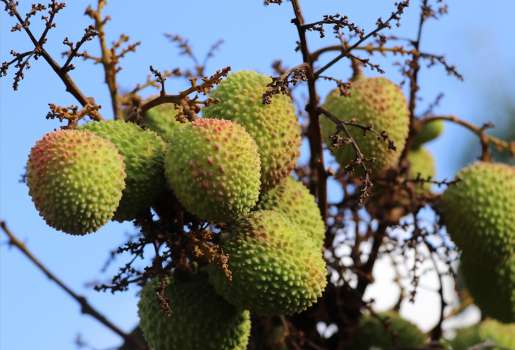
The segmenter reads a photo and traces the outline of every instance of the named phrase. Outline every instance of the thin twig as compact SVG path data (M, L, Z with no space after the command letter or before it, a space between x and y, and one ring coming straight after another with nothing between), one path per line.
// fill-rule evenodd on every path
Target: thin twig
M131 344L136 349L144 350L147 348L138 341L134 339L123 331L117 326L106 318L102 313L89 304L86 298L76 293L54 274L38 259L30 251L23 242L20 241L8 227L5 221L0 221L0 227L9 239L9 245L14 246L38 268L42 272L53 282L55 283L78 303L80 304L82 313L91 316L115 333L124 339L124 341Z
M83 107L94 104L93 100L85 96L69 75L61 67L43 47L44 40L48 29L46 29L38 41L33 34L28 25L21 16L18 11L16 2L5 0L1 0L5 5L11 15L17 19L18 23L23 29L35 47L35 51L38 56L42 56L45 60L64 83L68 92L74 96ZM100 113L96 112L90 116L92 119L99 120L103 119ZM52 27L52 23L47 22L46 28Z
M358 47L371 37L375 36L381 31L386 28L390 28L391 24L389 23L394 20L399 20L399 16L403 13L405 8L409 5L409 0L405 0L397 4L397 9L390 16L386 21L378 20L376 28L367 34L363 36L339 55L334 58L320 68L314 73L315 77L319 76L325 71L331 67L343 58L348 56L351 51Z
M439 116L434 116L418 119L422 126L423 125L433 121L439 120L448 121L464 127L478 136L482 147L482 152L481 159L486 161L490 160L489 144L491 144L495 146L498 151L508 151L512 157L515 155L515 141L508 142L493 136L486 134L486 130L493 127L493 124L489 123L484 124L481 126L477 126L471 123L461 119L453 115L443 115Z
M385 237L386 237L388 226L385 222L387 220L382 220L379 226L374 234L373 241L370 253L367 260L361 269L363 274L358 276L358 284L356 289L359 295L363 296L368 286L372 281L372 274L375 263L379 255L379 251Z
M438 267L437 262L433 254L435 252L435 248L423 237L423 242L429 251L430 260L431 260L434 270L437 275L439 284L438 288L438 292L440 300L439 318L437 323L430 332L431 340L436 341L440 339L442 335L442 326L445 319L445 310L447 305L448 305L445 299L444 292L443 279Z

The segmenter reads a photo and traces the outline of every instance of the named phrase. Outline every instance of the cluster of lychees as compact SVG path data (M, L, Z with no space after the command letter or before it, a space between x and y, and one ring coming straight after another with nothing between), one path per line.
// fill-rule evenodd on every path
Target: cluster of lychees
M325 226L314 198L302 184L290 176L298 157L301 140L300 128L291 99L286 95L274 95L269 105L262 102L271 78L254 72L242 71L228 77L210 95L217 103L204 108L201 117L191 121L178 120L175 106L159 106L147 112L143 127L123 121L92 122L73 130L62 130L46 134L32 150L28 164L28 181L30 193L39 212L50 226L70 234L83 234L95 231L112 219L119 221L134 219L152 207L160 193L171 190L185 211L201 220L222 226L220 247L228 257L229 276L223 267L212 264L185 278L170 277L152 280L143 288L139 305L140 325L152 349L246 349L250 331L250 315L286 315L298 313L313 305L322 294L327 282L323 249ZM459 172L460 182L446 190L437 206L451 236L463 253L462 271L467 287L484 314L504 322L513 322L515 317L515 258L515 169L507 165L479 162ZM341 121L366 125L369 130L387 131L377 138L360 128L350 128L350 135L364 157L366 175L378 180L400 162L408 137L410 120L406 100L400 88L387 79L357 76L347 97L335 90L327 96L322 108ZM434 159L422 145L441 135L442 125L439 121L426 124L412 139L407 154L408 168L405 179L431 179L435 173ZM392 348L392 338L376 318L363 317L352 343L351 349ZM323 140L342 167L355 163L357 149L337 142L338 122L320 117ZM394 330L402 335L395 345L407 348L421 346L426 340L420 330L397 315L385 314ZM367 205L388 196L388 187L378 182ZM412 195L425 196L431 193L431 181L420 181ZM168 316L163 308L158 289L165 292L171 312ZM364 173L356 168L356 177Z
M140 304L141 327L150 346L155 349L242 349L246 347L250 330L249 312L270 315L299 313L316 302L326 286L326 268L322 253L325 227L315 200L304 185L289 176L298 158L301 138L300 129L291 98L285 95L275 96L270 104L263 104L262 97L272 79L254 72L242 71L227 78L211 95L218 103L203 109L203 117L190 122L178 122L174 107L161 107L149 111L143 127L123 121L91 122L73 130L60 130L45 135L32 150L28 164L28 182L32 198L41 215L50 226L71 234L84 234L95 231L112 219L119 221L135 219L153 205L158 195L166 189L171 190L184 209L199 219L214 224L223 224L220 247L229 258L228 267L231 277L218 265L207 266L199 273L186 279L168 278L165 289L173 314L169 317L162 311L155 290L163 280L152 281L144 287ZM217 334L205 338L197 336L208 332Z
M449 186L436 206L451 237L462 252L460 271L467 289L484 315L505 323L489 320L459 333L453 345L455 349L463 349L485 342L501 347L515 348L514 334L515 330L515 239L515 167L507 165L485 162L477 162L458 172L458 184ZM405 99L400 89L386 78L367 78L359 75L352 85L349 96L342 96L337 89L327 97L323 107L341 120L363 122L377 130L385 130L395 145L394 149L380 138L373 138L358 129L351 129L352 136L357 142L364 156L369 159L372 176L377 179L397 164L405 146L409 128L409 118ZM393 347L391 333L384 329L389 328L401 336L397 341L397 346L409 348L420 346L425 342L414 325L407 323L394 314L388 314L390 328L379 324L377 319L364 317L361 321L356 334L350 345L350 349L367 349L374 347L388 349ZM431 193L431 179L436 175L433 157L422 145L440 136L443 130L443 122L436 120L424 125L412 139L407 156L409 167L405 175L407 180L419 180L412 195L423 196ZM331 121L322 118L321 124L326 143L342 167L348 164L356 157L352 147L341 147L333 141L337 126ZM392 192L379 182L373 190L369 205L382 201L384 196L394 195L402 202L402 194ZM392 198L386 198L391 204Z

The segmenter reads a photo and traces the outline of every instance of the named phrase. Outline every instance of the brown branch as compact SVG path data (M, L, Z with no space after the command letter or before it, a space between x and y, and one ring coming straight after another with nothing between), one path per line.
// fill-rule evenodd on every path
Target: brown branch
M435 252L435 248L423 237L423 242L429 251L430 257L431 263L432 261L433 268L437 275L439 284L438 291L440 302L439 318L437 323L430 332L431 340L438 341L442 336L442 325L445 319L445 311L447 304L444 294L443 284L443 280L442 275L438 267L437 262L433 254Z
M86 10L86 14L94 20L95 27L99 40L101 52L101 57L100 62L102 63L104 70L105 83L107 84L109 90L114 119L119 119L119 102L118 89L116 81L117 67L118 58L113 50L109 50L106 41L104 26L110 18L108 17L102 19L102 11L105 5L105 0L98 0L96 11L89 7Z
M358 283L356 289L359 295L363 296L365 291L368 286L372 281L372 274L375 263L379 255L379 251L382 244L386 236L388 225L384 222L387 220L382 220L379 225L379 226L374 234L373 241L370 253L367 260L360 269L362 273L358 275Z
M418 27L416 40L412 43L415 51L412 56L412 59L408 61L409 63L408 75L409 81L409 93L408 108L410 120L409 127L409 133L405 147L403 150L400 158L401 162L407 157L415 132L414 125L416 116L415 113L417 98L417 94L420 88L418 84L418 79L420 68L420 64L419 62L420 56L419 52L422 35L422 31L427 17L426 11L429 0L423 0L421 7Z
M5 221L0 221L0 227L7 236L9 240L9 245L15 247L37 267L42 272L53 282L56 284L78 303L81 307L81 312L91 316L115 333L124 339L124 341L132 345L134 349L145 350L145 346L124 332L109 320L99 311L89 304L86 298L76 293L54 274L38 259L33 255L23 242L20 241L8 227Z
M314 73L314 67L307 41L305 28L303 28L304 20L301 8L298 0L291 1L295 17L292 21L295 25L297 29L299 38L299 48L302 54L304 64L307 65L305 69L308 87L309 99L305 108L309 116L308 137L310 148L310 167L316 171L316 181L311 177L310 189L312 193L316 194L320 211L324 222L326 222L327 216L327 174L324 167L323 148L319 118L319 113L318 109L319 99L316 88L316 77Z
M416 39L413 44L414 48L413 56L411 62L411 67L412 71L410 75L410 86L409 105L409 109L410 117L412 121L415 117L415 113L417 94L419 90L418 81L418 77L420 69L419 59L420 55L418 53L420 48L420 44L421 40L423 27L426 19L424 8L427 7L428 0L423 0L420 16L418 28L417 35Z
M368 128L359 124L338 119L337 117L323 107L319 107L319 112L328 118L332 122L336 125L337 132L343 131L349 140L356 154L356 159L358 159L363 170L368 175L368 169L365 161L365 157L361 150L359 146L350 132L348 126L353 126L361 128L367 131L371 128Z
M71 63L74 58L80 56L79 51L83 44L84 44L88 41L92 40L97 34L96 29L95 31L94 26L90 25L84 31L83 37L75 44L68 39L67 37L63 40L63 44L69 46L69 51L63 53L63 56L67 56L67 58L61 69L67 72L75 68Z
M370 54L375 52L383 54L388 53L404 55L413 54L417 53L414 49L408 50L401 46L386 47L384 46L375 46L371 44L366 44L368 45L355 47L354 50L361 51L365 51ZM321 48L317 50L312 53L312 59L317 60L324 53L337 51L338 52L345 52L346 48L342 45L332 45Z
M43 57L66 86L66 90L76 98L83 107L94 104L93 99L86 97L68 74L61 67L43 47L46 35L54 23L47 21L46 24L45 31L38 41L30 29L29 23L24 20L18 12L16 2L5 0L1 0L5 5L6 9L10 15L16 18L20 27L23 29L33 44L35 48L34 52L39 56ZM96 120L103 120L102 116L97 112L90 116ZM50 17L53 21L53 16Z
M162 83L160 83L162 87L160 95L145 102L140 108L141 114L152 108L165 103L172 103L182 105L186 98L193 93L199 93L206 94L215 85L219 84L223 77L227 76L230 70L229 66L219 70L209 77L202 77L202 84L197 84L197 79L190 79L191 86L178 94L174 95L169 95L164 92L164 81L166 78L161 74Z
M445 115L441 116L434 116L418 119L421 126L430 122L438 120L448 121L464 127L478 136L482 147L482 152L481 159L488 162L490 159L489 145L491 144L495 146L498 151L508 151L512 157L515 155L515 141L508 142L493 136L486 134L487 129L494 126L490 123L486 123L481 126L477 126L471 123L461 119L453 115Z
M341 54L337 56L317 70L314 74L316 78L323 73L323 72L331 67L343 58L348 57L349 53L362 44L371 37L377 36L379 32L386 28L391 28L391 22L395 20L398 21L404 10L409 4L409 0L406 0L396 4L397 7L395 11L391 13L390 17L385 21L378 19L377 23L376 28L367 34L363 36L353 44L344 50Z

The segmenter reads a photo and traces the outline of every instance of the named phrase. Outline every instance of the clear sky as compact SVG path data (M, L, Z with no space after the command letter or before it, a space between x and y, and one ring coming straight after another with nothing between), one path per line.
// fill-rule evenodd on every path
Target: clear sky
M135 289L114 296L95 292L85 286L85 282L109 277L99 272L108 255L108 250L124 240L125 234L133 231L130 224L109 224L95 234L79 238L65 235L47 227L34 208L25 185L19 182L30 148L43 134L58 127L58 122L45 120L49 102L64 105L76 103L65 91L61 82L41 59L33 63L17 93L11 90L11 75L0 79L0 218L6 220L12 229L47 266L78 292L88 297L92 304L105 312L116 323L128 331L137 322ZM122 32L143 43L137 53L128 56L119 77L120 86L129 88L145 80L150 64L161 70L188 64L163 36L165 32L179 34L189 39L196 52L201 56L215 40L222 38L226 41L208 68L209 73L228 64L235 70L250 69L271 73L270 63L279 57L289 66L296 65L301 57L294 51L296 32L290 21L292 14L290 5L264 7L261 0L245 1L230 0L210 1L191 0L185 1L149 1L111 1L105 11L114 18L107 26L108 40L113 40ZM515 35L512 28L515 2L510 0L482 1L450 1L450 13L438 22L430 22L423 34L423 50L447 55L449 62L457 65L467 80L462 83L448 77L439 67L421 73L421 109L442 91L446 97L436 112L456 114L472 121L483 122L492 118L496 107L491 105L493 91L505 89L515 76ZM105 348L118 343L118 338L89 317L81 315L77 304L51 283L17 251L3 244L0 248L0 350L35 349L74 349L73 340L78 333L96 348ZM317 20L324 14L343 13L367 29L372 29L378 16L387 17L393 6L393 1L364 0L360 1L324 0L315 1L303 0L307 22ZM438 178L451 177L459 166L462 148L469 145L467 132L454 127L448 127L444 137L429 146L437 158ZM63 49L61 42L65 36L76 41L89 21L83 14L88 1L72 1L57 19L58 27L50 33L47 49L57 57ZM100 66L79 62L72 75L82 89L104 106L103 114L110 115L107 91ZM22 51L31 47L28 38L20 33L9 33L12 20L4 12L0 16L0 62L8 59L10 50ZM427 329L433 321L429 315L432 307L424 293L417 304L406 308L407 315ZM415 34L418 2L414 1L415 6L408 10L400 28L395 33L405 36ZM340 64L331 69L332 74L345 80L349 74L348 64ZM399 80L395 67L385 63L388 77ZM171 81L167 84L169 93L179 89L179 83ZM96 52L98 43L94 41L87 45L89 52ZM30 1L20 1L22 9L28 8ZM331 85L323 84L320 90L325 94ZM313 48L321 44L314 34ZM336 43L329 34L325 43ZM378 298L385 294L383 290L378 290Z

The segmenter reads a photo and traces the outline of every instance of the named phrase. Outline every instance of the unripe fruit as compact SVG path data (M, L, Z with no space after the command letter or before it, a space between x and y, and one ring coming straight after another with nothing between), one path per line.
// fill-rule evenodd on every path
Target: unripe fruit
M27 180L31 197L37 209L48 225L56 229L70 234L81 235L95 231L105 224L112 218L120 200L124 186L125 173L123 159L112 143L90 132L73 130L60 130L47 134L32 147L27 166Z
M147 111L145 117L145 126L149 129L155 132L165 140L169 140L171 138L176 127L178 127L183 124L176 119L177 114L177 110L174 104L161 104Z
M301 230L305 232L314 243L316 247L321 248L323 245L325 234L325 226L315 199L303 184L289 177L281 184L263 194L257 206L257 209L264 210L274 210L280 212Z
M491 350L515 349L515 324L513 323L507 324L498 322L494 320L488 319L479 324L461 329L457 333L455 337L451 342L453 350L467 350L480 347L482 345Z
M493 261L490 259L481 259L474 254L470 254L463 252L460 262L460 269L467 289L474 300L475 304L479 307L484 315L498 320L504 322L515 322L515 253L505 261Z
M443 220L452 239L463 252L478 259L485 258L490 261L500 261L508 258L515 253L515 168L509 165L483 162L477 162L460 170L457 176L461 181L448 187L444 193L439 208Z
M226 237L222 244L223 251L229 256L228 265L233 279L229 281L219 266L210 266L210 279L218 293L225 297L232 304L241 308L245 308L257 314L273 315L298 313L313 305L322 294L326 285L326 268L320 249L315 248L306 235L281 214L275 211L266 210L254 212L242 219L228 232L224 233Z
M140 326L147 342L153 350L246 350L251 327L249 312L240 310L229 304L221 297L217 295L204 276L193 276L187 281L166 279L165 295L170 308L170 315L167 315L160 304L157 293L161 282L155 280L147 284L142 290L139 305Z
M435 175L435 165L434 160L430 152L424 148L420 148L418 149L409 151L407 157L409 163L408 179L413 180L419 178L420 180L424 180L433 179ZM425 194L431 191L431 182L423 182L421 183L415 183L416 189L416 194Z
M166 156L166 175L170 186L179 200L186 210L202 219L221 222L231 221L249 212L255 205L258 199L260 187L260 161L256 144L243 127L236 123L230 121L213 119L198 119L190 124L186 124L179 129L169 141L170 146Z
M365 315L360 319L358 329L354 335L348 348L351 350L362 350L379 349L383 350L406 349L414 349L420 347L425 343L426 337L420 329L414 324L402 318L398 313L392 312L386 312L378 315L381 320L376 317Z
M117 148L124 159L127 176L125 189L118 209L115 214L114 219L120 222L133 219L149 208L165 185L164 174L164 157L165 145L162 139L153 132L148 130L144 130L135 124L117 120L102 122L91 122L84 125L81 129L90 131L112 142Z
M291 98L287 95L279 94L272 97L270 104L263 104L263 95L267 90L267 85L272 81L271 77L251 71L241 71L231 75L225 80L209 95L219 102L203 109L203 115L212 118L228 119L240 123L256 141L261 160L262 175L261 180L264 189L270 189L278 184L290 174L294 167L300 152L300 128Z
M414 136L413 140L411 145L412 149L418 149L421 145L431 141L439 137L442 133L444 129L444 122L441 120L435 120L428 123L424 124L420 131Z
M395 165L398 161L405 144L409 129L409 117L406 100L400 88L389 80L385 78L360 78L352 83L350 90L350 96L342 96L338 89L331 92L327 97L324 103L324 107L339 119L348 121L353 119L358 123L371 127L377 132L386 132L389 138L394 144L395 150L389 149L389 144L371 132L364 133L362 129L349 126L350 133L367 159L374 158L368 165L374 175ZM332 137L336 132L336 125L324 116L319 116L324 140L341 165L346 166L355 159L355 150L349 145L333 146Z

